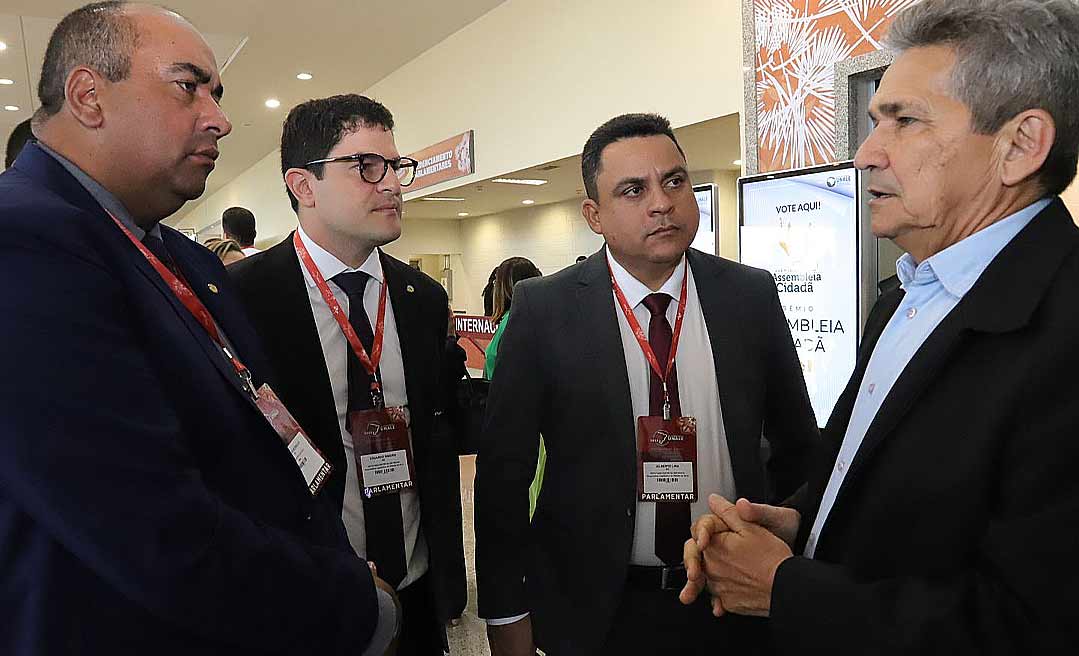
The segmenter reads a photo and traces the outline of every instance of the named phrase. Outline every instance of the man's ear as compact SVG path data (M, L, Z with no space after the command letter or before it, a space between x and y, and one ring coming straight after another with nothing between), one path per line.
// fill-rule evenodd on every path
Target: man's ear
M306 169L296 168L289 168L284 175L284 180L287 187L297 200L300 207L313 207L315 203L314 196L309 177L314 175Z
M1051 115L1043 109L1030 109L1022 112L1009 121L1000 131L1001 146L1004 150L1004 155L1000 163L1001 182L1006 186L1013 187L1035 176L1042 168L1055 141L1056 131L1055 123Z
M581 213L591 230L595 233L601 235L603 234L602 226L599 214L599 208L598 203L590 198L586 198L582 203L581 208Z
M98 95L98 82L96 73L87 67L77 67L68 75L65 85L65 104L67 109L76 120L85 127L92 129L100 128L103 124L105 119L103 110Z

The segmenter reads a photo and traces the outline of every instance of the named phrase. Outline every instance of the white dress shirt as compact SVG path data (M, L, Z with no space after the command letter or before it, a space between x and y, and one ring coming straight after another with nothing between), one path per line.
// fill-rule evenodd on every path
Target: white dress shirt
M307 286L308 296L330 379L347 466L342 518L352 547L359 556L366 557L366 540L363 499L359 483L351 434L346 429L348 401L348 359L350 346L306 267L301 266ZM314 263L324 278L344 311L349 313L349 301L346 293L330 279L341 272L365 272L372 278L364 291L364 307L373 330L376 324L380 288L385 282L378 249L358 268L350 268L309 238L300 226L298 232ZM391 300L387 297L383 345L379 367L386 406L408 406L400 343ZM418 494L414 488L400 493L402 512L407 572L397 589L403 589L427 572L430 555L420 525L421 512Z
M697 418L697 452L698 501L690 505L690 516L696 517L709 512L707 495L715 493L734 500L735 485L722 417L715 363L712 348L693 275L683 255L682 261L671 276L658 291L673 298L666 311L666 319L673 329L677 313L683 275L688 275L686 310L675 360L678 383L678 393L682 415ZM631 404L635 427L637 418L649 415L650 366L616 298L615 305L630 386ZM656 504L651 502L637 502L633 543L630 562L634 565L662 566L663 562L655 555L654 545ZM642 301L653 292L629 273L607 251L606 255L615 278L642 329L647 333L652 314Z
M253 247L247 247L241 249L245 257L253 255L261 252L261 250L252 246Z

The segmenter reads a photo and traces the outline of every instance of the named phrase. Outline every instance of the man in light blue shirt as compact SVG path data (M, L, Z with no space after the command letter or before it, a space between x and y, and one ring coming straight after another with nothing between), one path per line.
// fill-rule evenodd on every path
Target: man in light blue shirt
M892 239L907 252L897 264L901 288L883 294L867 321L856 368L830 419L816 466L806 486L782 508L712 497L710 514L699 519L685 551L689 582L682 596L687 602L708 589L715 612L769 617L772 644L780 654L1073 654L1079 642L1079 573L1069 565L1079 547L1079 354L1074 335L1079 318L1079 231L1058 197L1076 175L1079 123L1069 97L1079 85L1079 4L1071 0L926 0L900 13L887 39L896 56L870 106L874 128L854 161L868 175L873 234Z

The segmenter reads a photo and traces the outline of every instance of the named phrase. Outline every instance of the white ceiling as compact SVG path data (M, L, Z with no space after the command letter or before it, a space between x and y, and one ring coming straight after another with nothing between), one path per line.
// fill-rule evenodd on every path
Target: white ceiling
M499 177L549 180L547 184L540 186L530 186L495 183L488 180L471 183L449 190L426 194L422 197L408 200L403 208L406 218L425 219L459 219L458 212L468 212L470 218L523 207L521 200L529 199L540 205L584 197L579 155L513 172ZM686 154L688 163L693 171L716 170L740 171L740 166L732 163L740 157L740 131L737 115L730 115L675 129L676 137ZM427 201L422 198L431 196L465 198L463 202Z
M207 185L208 196L278 147L281 123L289 108L307 99L349 92L360 92L501 3L504 0L407 0L396 2L362 2L354 0L310 0L300 3L283 0L170 0L165 4L184 15L205 35L223 65L242 42L243 46L222 75L226 92L222 104L234 125L234 131L222 144L222 154ZM2 0L0 7L0 40L9 46L0 55L0 77L14 80L16 85L0 86L0 140L4 144L13 126L30 115L37 104L35 89L48 37L60 17L86 3L82 0ZM272 96L282 103L277 110L266 109L263 102ZM315 79L304 82L295 78L298 72L311 72ZM3 111L3 105L20 106L19 112Z

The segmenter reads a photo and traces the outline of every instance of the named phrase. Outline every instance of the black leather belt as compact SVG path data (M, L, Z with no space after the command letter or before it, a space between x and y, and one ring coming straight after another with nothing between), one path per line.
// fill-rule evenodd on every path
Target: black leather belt
M630 565L628 568L627 583L638 588L665 590L681 590L685 585L687 580L685 567L681 565L665 567L661 566L640 566Z

